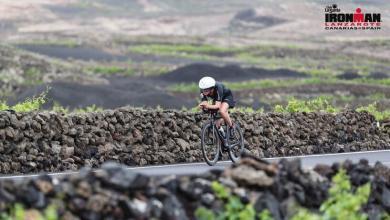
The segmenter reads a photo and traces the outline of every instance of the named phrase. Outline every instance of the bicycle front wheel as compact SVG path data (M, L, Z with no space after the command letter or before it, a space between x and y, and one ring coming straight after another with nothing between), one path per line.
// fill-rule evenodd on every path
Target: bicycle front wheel
M235 163L239 161L244 150L244 140L243 133L240 127L236 124L234 124L234 130L233 136L229 138L229 146L230 144L228 155L229 153L229 157L233 163Z
M220 150L220 141L218 137L217 131L214 126L213 126L209 123L208 123L202 128L201 137L201 141L202 153L205 160L208 165L212 166L216 164L219 158Z

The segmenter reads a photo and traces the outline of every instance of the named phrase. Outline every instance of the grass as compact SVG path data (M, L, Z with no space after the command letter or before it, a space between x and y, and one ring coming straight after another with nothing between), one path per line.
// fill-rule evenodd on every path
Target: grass
M386 99L386 95L383 93L376 92L378 93L374 93L368 96L368 98L372 100L377 101L381 100Z
M118 65L118 63L107 63L103 65L90 65L84 68L85 72L100 74L111 75L115 74L129 76L154 76L163 74L173 70L175 67L168 65L149 61L141 62L134 62L131 60L129 60L125 63L121 63L121 66Z
M35 39L33 40L29 40L20 42L17 44L21 44L40 45L45 45L58 46L62 46L66 47L73 48L77 47L81 45L81 43L75 40L71 39L45 39L47 40L41 39Z
M330 104L329 97L321 96L314 99L308 100L299 100L294 98L289 100L286 106L277 105L273 108L275 112L285 113L302 112L317 112L322 111L330 113L337 113L341 111L341 109L335 107ZM355 109L358 112L367 112L374 116L377 121L382 121L390 118L390 110L386 110L382 111L378 110L376 101L366 106L362 106Z
M354 71L362 75L367 75L372 72L386 72L388 67L387 61L369 57L364 57L348 54L343 54L335 55L330 51L319 49L315 50L302 48L294 45L277 45L263 44L254 46L236 47L226 47L203 44L198 45L186 43L177 44L161 43L143 43L128 47L128 51L145 54L153 54L159 56L169 56L187 58L195 60L226 61L233 61L269 69L287 68L293 70L306 73L316 77L328 77L343 73L346 71Z
M288 104L284 106L280 105L276 105L274 108L274 112L284 113L307 112L320 112L337 113L341 111L341 109L335 107L330 104L330 98L325 96L320 96L316 98L309 100L300 100L293 98L288 101ZM390 118L390 110L386 110L382 111L378 110L376 101L374 103L356 108L356 112L367 112L374 116L377 121L382 121L386 119Z
M287 68L293 70L306 73L316 77L320 76L325 77L332 76L343 73L346 71L355 71L361 75L367 75L371 72L380 71L384 72L387 68L385 62L369 58L365 59L357 59L351 58L345 55L340 55L337 57L311 57L303 56L302 52L298 53L295 55L287 55L280 57L275 56L275 51L267 55L265 54L255 54L249 51L244 51L234 55L236 60L253 65L260 66L263 68L272 69Z
M133 63L134 66L133 67L137 75L148 76L154 76L163 74L173 70L173 68L166 65L162 65L160 64L147 61L146 62L142 62L134 64Z
M263 88L284 87L295 86L300 85L311 84L334 83L338 81L335 79L329 79L325 80L320 78L308 78L306 79L283 79L285 80L275 79L253 80L241 82L225 82L224 84L228 87L233 90L237 90L258 89ZM199 90L197 83L184 84L186 83L179 83L181 84L176 84L169 87L168 86L168 90L174 92L198 92Z
M108 75L117 74L130 75L134 75L135 72L133 68L128 67L110 66L97 66L93 67L90 67L86 69L89 70L93 72L93 73L104 74L110 74Z
M263 44L247 47L230 47L205 44L180 43L176 44L168 43L157 43L141 41L138 44L129 46L128 51L144 54L151 54L159 56L170 56L202 61L208 60L217 62L230 61L238 62L269 69L274 69L285 68L305 73L315 77L328 77L343 73L346 71L355 71L362 75L367 75L372 72L388 72L387 61L369 57L361 57L356 55L346 54L335 55L329 51L321 49L314 50L302 48L292 44L281 45ZM81 44L73 39L64 39L62 40L35 40L24 43L35 44L60 45L70 47L75 47ZM110 74L122 69L118 69L107 67L96 67L96 72ZM377 45L388 44L387 40L372 42ZM165 71L157 71L157 74L152 70L143 72L150 72L153 76ZM383 84L388 86L388 81ZM122 71L127 72L127 70Z
M249 113L264 113L264 109L262 108L260 108L256 110L250 107L234 107L233 109L229 110L229 112L233 112L234 114L234 112Z
M226 53L231 52L231 49L220 47L213 46L209 45L202 45L180 44L146 44L144 45L138 45L129 47L129 51L132 52L144 54L151 54L163 56L172 56L191 59L196 60L218 60L218 54Z
M360 78L358 79L354 79L353 81L358 83L367 84L372 84L379 85L390 86L390 78L384 79L376 79L364 78Z
M334 74L331 70L327 69L306 69L304 68L300 71L302 72L312 76L313 77L325 78L332 77Z
M383 85L390 85L390 79L368 79L364 78L352 80L343 80L332 77L327 78L313 77L314 78L296 79L274 79L254 80L239 82L225 82L224 84L228 87L233 90L237 90L260 89L264 88L287 87L298 86L303 85L329 84L343 83L346 84L360 84ZM195 83L185 84L187 83L180 83L168 87L168 90L174 92L198 92L199 90L198 85Z
M193 54L213 54L232 53L237 51L237 49L216 46L210 45L203 45L181 44L145 44L143 45L138 45L129 47L129 51L134 52L152 54L173 55L182 53Z
M323 111L331 113L335 113L340 111L340 109L333 107L330 103L332 97L319 96L315 99L309 100L300 100L293 98L291 98L286 106L278 105L274 106L274 111L282 113L293 112L312 112ZM7 110L12 110L18 112L24 112L37 111L41 110L42 106L47 100L46 96L48 92L49 88L44 92L37 97L29 98L22 102L18 103L14 106L10 106L4 101L0 101L0 111ZM104 110L104 109L95 105L89 106L82 108L75 109L71 111L66 107L64 107L55 102L52 108L52 111L66 114L71 113L76 113L76 114L92 112L99 112ZM356 109L358 111L366 111L373 115L379 122L385 119L390 118L390 110L379 111L377 108L377 104L375 102L367 106L363 106ZM231 110L231 112L256 113L263 113L264 109L255 110L249 107L239 107L239 106ZM190 109L182 108L182 111L198 112L199 110L196 106ZM159 106L155 109L160 110L164 110ZM380 94L376 96L383 97Z
M383 47L390 46L390 40L388 39L373 39L371 40L366 40L359 42L354 43L356 44L360 44L358 45L364 44L368 44L369 46L378 47Z
M102 107L97 106L94 104L90 106L87 106L83 108L75 108L77 109L70 110L69 107L65 107L61 105L57 102L54 102L53 106L52 107L51 111L60 113L67 114L73 113L80 114L91 112L100 112L104 110Z
M379 111L377 108L377 103L375 102L367 106L363 106L356 109L356 111L361 112L365 111L371 114L375 117L376 120L381 121L385 119L386 119L390 118L390 110Z
M42 74L41 70L35 67L29 67L25 72L24 77L25 75L24 83L28 85L35 85L43 83L43 80L41 78L43 74Z
M339 96L334 96L330 97L334 100L338 100L337 99L343 102L349 103L350 102L354 100L355 98L356 100L356 97L351 95L343 95Z
M340 110L332 106L329 102L329 98L322 96L320 96L315 99L309 100L300 100L293 98L289 100L287 106L277 105L274 107L274 111L280 113L286 113L305 112L322 112L320 111L331 113L335 113L340 111Z

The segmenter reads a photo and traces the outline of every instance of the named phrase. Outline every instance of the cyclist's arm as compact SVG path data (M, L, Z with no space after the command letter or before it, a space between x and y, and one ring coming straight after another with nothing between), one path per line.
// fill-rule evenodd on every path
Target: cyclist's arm
M202 94L202 91L200 94L201 99L201 103L197 106L200 108L202 108L208 104L207 97Z
M217 88L216 93L217 91L216 97L215 104L211 105L207 105L207 108L210 109L219 109L221 105L222 101L223 93L223 88L224 87L220 86L215 87Z
M207 109L215 109L213 110L218 109L219 109L221 105L221 102L220 101L216 101L214 105L207 105Z

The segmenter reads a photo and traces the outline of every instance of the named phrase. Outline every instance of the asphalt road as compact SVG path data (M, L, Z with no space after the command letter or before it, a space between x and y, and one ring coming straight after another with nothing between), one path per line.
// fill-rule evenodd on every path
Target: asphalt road
M291 159L300 158L302 163L303 167L308 168L313 168L317 164L326 164L330 165L336 162L340 162L348 159L354 162L358 162L360 159L364 158L368 160L371 165L375 164L375 162L379 161L386 166L390 166L390 150L382 150L380 151L373 151L359 152L347 153L327 154L311 155L303 156L287 157L265 158L267 160L272 162L276 162L282 158ZM136 167L130 167L127 169L144 174L156 176L161 175L176 175L199 174L207 171L213 169L225 169L223 168L231 165L231 161L219 161L215 166L211 167L204 163L196 163L178 164L154 166ZM14 175L0 176L0 180L3 179L14 179L31 178L36 177L40 174L28 174L26 175ZM73 172L49 173L49 175L58 177L77 173L77 171Z
M303 167L308 168L313 168L317 164L326 164L330 165L336 162L340 162L344 161L348 159L354 162L358 162L361 159L367 159L371 165L378 161L387 166L390 166L390 150L384 150L380 151L371 151L361 152L345 153L329 154L309 155L305 156L285 157L263 158L271 162L275 162L283 158L291 160L293 159L300 158ZM165 175L174 174L178 175L191 174L197 174L205 172L212 169L222 169L225 167L229 166L233 163L229 161L219 161L215 166L211 167L204 163L175 164L171 165L152 166L144 167L133 168L129 168L148 175Z

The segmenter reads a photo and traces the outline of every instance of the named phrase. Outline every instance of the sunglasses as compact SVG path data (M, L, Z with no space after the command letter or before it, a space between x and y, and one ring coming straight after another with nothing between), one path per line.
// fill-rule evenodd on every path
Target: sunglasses
M202 89L202 92L209 92L213 89L211 88L207 88L209 89Z

